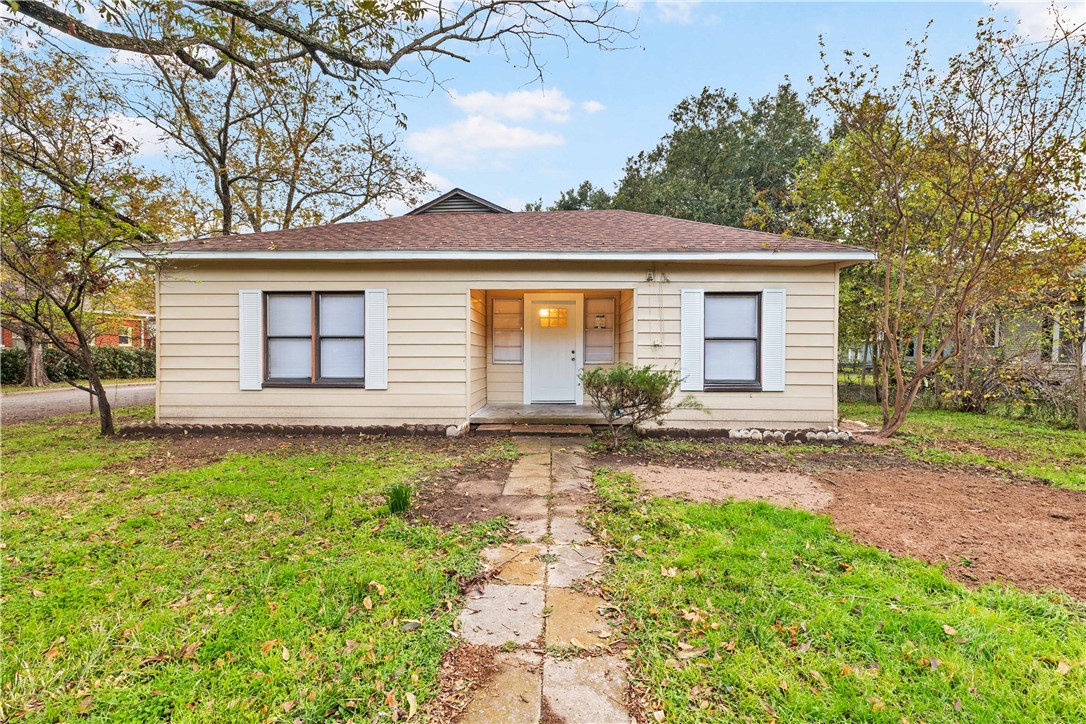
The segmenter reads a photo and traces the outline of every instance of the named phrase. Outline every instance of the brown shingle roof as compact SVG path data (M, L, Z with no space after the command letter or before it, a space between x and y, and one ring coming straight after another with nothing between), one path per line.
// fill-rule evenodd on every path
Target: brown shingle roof
M622 210L544 212L431 214L411 215L373 221L355 222L180 242L167 245L169 252L327 252L375 252L415 254L421 252L527 252L560 255L581 253L636 254L732 253L741 252L859 253L865 250L837 243L779 235Z

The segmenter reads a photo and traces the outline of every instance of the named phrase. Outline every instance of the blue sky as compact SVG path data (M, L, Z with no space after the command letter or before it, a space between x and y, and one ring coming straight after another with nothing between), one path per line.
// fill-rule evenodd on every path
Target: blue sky
M905 40L922 36L929 21L932 58L943 58L970 48L978 19L993 11L986 2L640 2L621 12L637 22L636 38L628 40L629 49L606 52L583 46L547 45L540 53L548 63L542 85L530 70L514 68L498 55L475 54L470 63L447 60L437 64L443 87L399 101L399 110L408 113L407 146L442 191L455 185L519 211L525 202L540 198L549 203L562 191L587 178L610 189L620 177L627 157L654 145L669 128L668 115L677 102L707 86L725 88L745 99L770 94L787 75L802 92L809 90L808 76L821 74L818 39L822 34L833 59L844 49L867 50L889 78L899 74L906 56ZM1021 19L1027 32L1042 33L1048 6L1043 2L1003 3L994 10L999 18Z

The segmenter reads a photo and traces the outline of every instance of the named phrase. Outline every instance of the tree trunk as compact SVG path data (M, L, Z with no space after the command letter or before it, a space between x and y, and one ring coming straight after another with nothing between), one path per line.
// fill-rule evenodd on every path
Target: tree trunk
M44 345L39 339L32 335L25 335L27 354L26 368L23 385L27 387L40 387L49 383L44 366Z
M1076 384L1076 417L1077 429L1080 431L1086 431L1086 339L1077 345Z
M99 376L91 364L87 370L89 387L94 391L93 394L97 399L97 403L100 421L100 434L104 436L111 436L115 435L115 430L111 406L108 400L108 396Z

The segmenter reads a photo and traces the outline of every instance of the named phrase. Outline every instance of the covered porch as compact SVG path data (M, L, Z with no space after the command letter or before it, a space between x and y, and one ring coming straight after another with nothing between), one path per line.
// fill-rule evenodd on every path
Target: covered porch
M606 424L584 396L579 377L584 369L634 361L634 289L627 288L529 289L474 289L470 290L468 384L468 420L471 425L581 425Z

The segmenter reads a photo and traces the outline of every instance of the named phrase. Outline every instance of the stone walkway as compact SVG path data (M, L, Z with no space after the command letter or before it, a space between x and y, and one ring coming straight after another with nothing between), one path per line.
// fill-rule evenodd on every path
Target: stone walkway
M592 545L592 536L577 520L577 510L590 500L590 472L581 456L583 449L577 439L521 437L515 439L521 457L513 466L502 495L516 497L521 517L514 526L522 541L484 551L484 558L497 575L482 590L469 595L459 621L464 642L498 647L496 675L473 696L459 721L469 724L535 724L539 721L596 724L632 721L623 704L627 686L625 662L607 650L612 629L602 612L607 606L602 598L576 590L575 582L597 576L603 551Z

